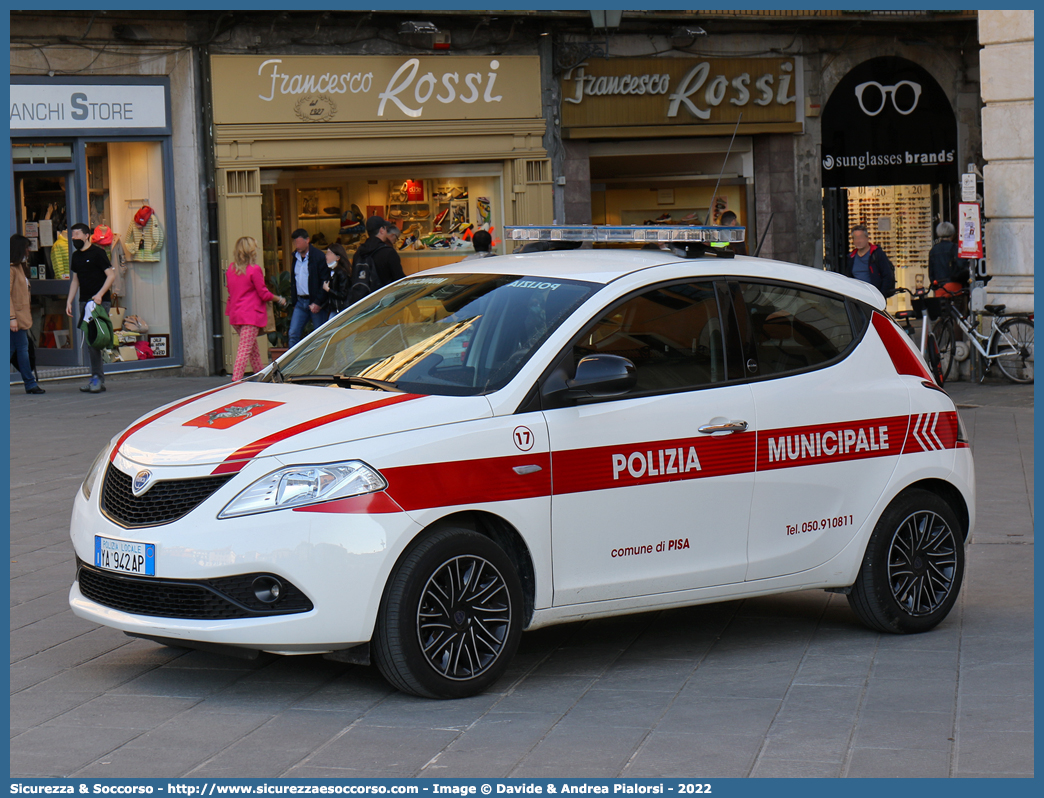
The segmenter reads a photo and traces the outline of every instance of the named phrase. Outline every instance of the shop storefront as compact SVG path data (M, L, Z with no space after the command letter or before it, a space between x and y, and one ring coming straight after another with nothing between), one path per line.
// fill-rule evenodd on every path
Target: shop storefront
M896 285L912 290L928 286L927 263L937 221L954 221L960 165L957 120L947 95L926 68L900 57L878 57L857 65L834 87L823 113L822 130L823 149L822 180L824 203L824 262L838 271L851 248L850 229L857 224L867 225L871 241L882 248L896 267ZM908 296L900 295L889 301L892 310L909 308Z
M755 147L759 136L802 133L803 90L800 58L625 58L587 61L563 73L561 84L563 138L570 158L585 161L590 180L591 222L619 224L657 223L666 224L719 223L724 212L735 212L739 224L748 226L748 241L754 238ZM580 196L586 187L577 184L572 192Z
M505 252L502 232L504 225L552 222L551 168L542 145L544 129L538 56L269 56L215 55L210 57L221 257L227 265L238 237L251 235L263 245L265 274L271 278L292 267L291 231L303 227L319 249L340 242L351 254L365 238L364 220L377 214L400 227L399 252L406 274L461 260L473 251L469 235L482 228L492 232L496 251ZM225 345L226 368L232 367L233 347ZM235 340L226 325L226 341Z
M144 319L148 332L124 334L124 345L105 370L111 372L182 365L182 336L177 257L177 225L173 189L170 88L167 78L133 78L11 77L11 230L27 236L31 243L30 278L37 370L44 376L83 373L87 358L76 321L65 314L70 279L68 227L79 222L90 226L115 267L114 311ZM156 357L141 361L133 344L143 340Z

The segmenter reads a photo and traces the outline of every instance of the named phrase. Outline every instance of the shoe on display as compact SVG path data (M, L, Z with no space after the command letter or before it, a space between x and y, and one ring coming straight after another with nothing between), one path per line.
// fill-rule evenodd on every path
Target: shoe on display
M38 385L30 389L26 390L26 394L44 394L47 392Z
M452 195L452 200L464 200L468 199L468 193L467 189L462 188L454 191Z
M655 219L653 223L659 224L668 222L672 220L671 213L665 213Z
M701 217L699 211L692 211L692 212L683 217L682 216L682 221L699 221Z
M433 222L433 228L436 230L440 230L442 225L449 213L449 209L447 208L439 212L435 218Z

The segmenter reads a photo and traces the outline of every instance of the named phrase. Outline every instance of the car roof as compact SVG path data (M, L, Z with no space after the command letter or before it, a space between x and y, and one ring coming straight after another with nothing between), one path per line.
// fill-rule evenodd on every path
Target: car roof
M646 270L649 282L656 282L658 271L663 271L665 280L674 277L679 265L685 264L687 273L695 277L723 275L780 280L802 284L845 295L880 309L885 307L884 298L876 288L867 283L835 273L777 260L740 256L728 259L712 257L685 259L663 250L644 250L610 249L578 250L537 252L467 260L428 271L424 274L445 273L518 274L537 278L566 279L606 284L625 276Z

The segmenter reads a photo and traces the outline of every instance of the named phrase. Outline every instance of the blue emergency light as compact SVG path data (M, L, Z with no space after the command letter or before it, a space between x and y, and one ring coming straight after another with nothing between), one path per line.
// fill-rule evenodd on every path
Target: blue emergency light
M519 242L548 241L639 243L647 242L721 244L740 243L745 240L745 228L737 226L625 225L526 225L505 227L506 237L510 240Z

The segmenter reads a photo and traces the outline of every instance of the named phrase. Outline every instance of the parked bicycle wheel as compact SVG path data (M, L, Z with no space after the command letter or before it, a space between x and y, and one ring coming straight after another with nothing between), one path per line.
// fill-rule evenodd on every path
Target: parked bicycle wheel
M1019 318L1009 318L995 329L989 342L989 355L999 355L993 360L1007 378L1017 383L1032 383L1034 379L1034 326L1031 320Z
M956 345L954 326L953 320L949 318L940 318L934 326L933 331L938 346L940 361L940 369L944 379L949 379L955 359Z

